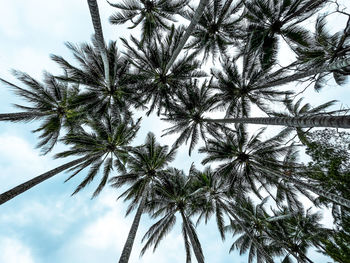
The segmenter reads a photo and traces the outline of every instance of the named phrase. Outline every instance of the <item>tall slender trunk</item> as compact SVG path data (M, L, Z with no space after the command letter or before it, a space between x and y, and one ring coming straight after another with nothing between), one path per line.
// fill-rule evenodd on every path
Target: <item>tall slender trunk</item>
M95 36L100 53L103 62L105 77L106 84L108 89L109 89L111 85L110 80L110 75L109 62L104 40L102 27L100 19L99 11L97 1L95 0L87 0L89 7L91 17L95 33Z
M141 201L139 205L136 213L126 241L123 248L122 253L119 260L119 263L127 263L131 254L132 249L133 245L136 235L140 221L145 205L146 201L146 195L143 195Z
M180 211L180 212L183 222L184 223L191 242L194 253L196 257L198 263L204 263L204 257L202 253L200 248L198 247L192 232L192 228L191 228L183 211Z
M40 112L18 112L16 113L4 113L0 114L0 121L28 121L33 120L40 117L47 115L49 115L48 113Z
M320 73L327 72L340 69L346 67L350 66L350 58L346 58L348 59L344 59L333 62L325 66L319 67L312 70L306 71L307 72L296 73L292 75L276 79L267 79L267 81L258 86L261 88L264 88L277 86L281 85L301 79L307 77L315 75Z
M202 15L203 12L209 0L200 0L200 2L192 19L189 26L187 28L185 33L181 39L177 47L171 57L167 65L166 66L165 72L167 72L170 68L176 59L186 43L191 34Z
M232 209L226 208L226 210L236 221L245 232L248 236L250 239L254 244L262 255L266 258L269 263L274 263L272 259L263 248L260 244L250 232L244 225L235 213L234 213L230 210Z
M251 124L272 125L276 125L296 127L304 128L311 127L323 127L346 128L350 128L350 115L338 116L317 116L293 117L269 117L237 118L215 119L210 119L206 118L201 121L207 122L218 123L246 123Z
M38 176L7 191L1 194L0 195L0 205L10 200L20 194L24 192L38 184L52 177L57 174L78 164L86 160L86 156L81 158L77 159L70 162L62 165L51 170Z
M281 173L276 173L272 171L268 170L264 173L264 174L269 177L280 178L300 186L311 191L316 194L323 197L328 199L345 207L350 208L350 200L324 190L312 185L302 181L294 178L291 176L287 176Z

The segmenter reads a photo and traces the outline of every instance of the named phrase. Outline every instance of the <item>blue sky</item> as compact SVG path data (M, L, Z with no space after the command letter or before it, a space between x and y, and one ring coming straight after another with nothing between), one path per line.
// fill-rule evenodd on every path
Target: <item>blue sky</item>
M0 207L0 263L32 263L57 262L74 263L78 262L91 263L117 261L131 224L132 216L124 217L126 205L120 200L116 201L119 191L108 188L96 199L90 200L95 185L93 184L77 195L70 197L83 175L64 184L63 180L68 176L62 173L30 190ZM0 77L17 83L8 70L12 68L24 71L39 79L42 75L42 71L58 72L57 66L49 58L50 53L69 57L70 55L63 43L67 41L75 43L89 41L93 31L86 0L62 0L58 1L30 0L25 1L17 0L6 1L0 0ZM42 157L39 150L35 148L37 141L35 135L31 132L35 127L35 123L16 124L0 123L0 193L39 174L62 164L66 160L52 160L53 153ZM130 262L156 262L161 263L184 262L185 258L179 220L177 225L154 253L150 250L140 260L139 255L141 238L152 222L145 216L142 221ZM202 225L197 229L204 249L207 262L246 262L245 257L236 252L228 254L232 239L228 237L226 242L222 244L213 221L206 226ZM332 99L340 100L345 104L349 104L349 88L331 85L318 93L308 91L307 96L314 105ZM108 24L107 20L112 11L105 1L98 1L106 40L112 40L122 37L129 38L130 32L124 27L116 27ZM167 126L151 116L143 121L141 130L134 144L142 143L147 132L153 131L161 143L165 144L173 141L173 137L160 138L161 130ZM0 113L14 111L12 103L20 102L7 88L0 85ZM181 148L173 165L187 170L193 161L201 160L198 154L188 158L187 148ZM332 30L343 25L346 19L338 17L332 19ZM317 262L327 262L326 258L312 253L311 257ZM58 145L55 152L65 149L62 145ZM327 215L325 221L330 221Z

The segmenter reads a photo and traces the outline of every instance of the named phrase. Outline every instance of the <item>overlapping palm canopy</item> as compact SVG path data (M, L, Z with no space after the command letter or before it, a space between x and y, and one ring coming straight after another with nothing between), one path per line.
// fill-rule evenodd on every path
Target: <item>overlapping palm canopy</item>
M316 142L307 137L313 127L350 128L350 116L347 109L331 109L337 104L334 100L318 105L302 104L302 92L298 92L296 84L317 89L327 85L326 75L332 74L337 84L345 85L350 66L349 28L350 14L339 8L337 1L312 0L203 0L199 1L129 0L110 4L115 12L110 18L111 23L117 25L132 22L131 29L141 25L138 35L105 42L96 0L88 0L94 31L91 43L65 44L72 52L75 63L56 54L50 57L63 69L61 74L46 73L42 83L25 73L13 71L23 87L0 78L1 83L10 88L28 104L16 105L21 112L0 114L0 121L34 121L38 125L34 132L40 132L38 147L48 154L59 142L68 147L55 156L61 158L75 158L0 195L1 204L63 171L69 171L70 179L87 170L84 178L72 194L77 193L97 178L101 177L93 196L97 196L109 182L118 191L124 187L128 188L119 194L130 202L127 214L138 208L119 262L128 263L142 214L148 213L155 221L143 237L144 245L141 254L151 247L155 250L181 217L186 262L191 262L191 250L199 263L205 262L205 251L202 247L201 233L195 230L197 225L215 218L221 238L225 240L227 232L233 232L232 249L248 255L248 262L273 262L282 258L283 262L313 262L308 256L309 248L317 249L337 260L336 251L350 257L344 246L350 245L350 227L346 224L350 219L349 188L340 187L350 173L350 168L332 154L332 144L315 151ZM177 138L165 145L159 145L154 134L149 133L144 144L135 146L133 140L142 124L141 119L134 120L135 111L146 119L154 111L161 120L172 123L163 132L164 136L178 134ZM204 169L197 169L193 164L187 174L182 167L171 167L177 148L184 144L189 144L189 155L196 150L204 155L202 160L192 160L204 165ZM334 230L320 225L320 212L312 212L300 201L307 198L317 210L329 205L336 208ZM334 13L348 16L348 21L342 31L332 34L327 31L326 5L334 5ZM306 148L315 163L323 160L323 166L298 161L298 151ZM284 63L280 41L287 41L289 55L296 58L291 64ZM254 128L252 124L283 126L282 129ZM340 183L331 187L327 175L335 177ZM305 23L311 23L315 20L315 31L305 27ZM188 27L182 24L186 18ZM326 233L332 237L327 241Z

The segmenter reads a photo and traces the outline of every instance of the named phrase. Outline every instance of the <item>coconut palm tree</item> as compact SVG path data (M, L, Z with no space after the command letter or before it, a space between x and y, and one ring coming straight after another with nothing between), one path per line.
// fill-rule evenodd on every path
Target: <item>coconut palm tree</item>
M90 166L89 172L82 182L78 186L73 193L74 195L90 183L97 175L101 166L104 165L103 174L100 183L93 194L93 197L96 197L107 183L110 174L115 167L120 172L124 172L129 153L130 144L135 137L139 128L140 119L136 122L128 115L125 116L116 113L109 115L104 115L101 119L93 118L86 123L86 129L78 132L67 134L61 141L71 148L56 154L56 158L63 158L73 156L85 156L85 161L76 166L70 170L74 171L66 181L75 176L83 170Z
M222 64L222 69L213 69L212 72L216 80L214 87L217 91L216 95L219 101L219 106L220 106L226 109L226 117L234 115L240 117L248 117L251 109L251 103L257 106L264 112L269 113L268 102L274 102L283 101L281 96L293 94L291 91L282 91L268 86L260 87L260 84L265 82L266 77L282 77L284 74L285 68L280 69L273 72L272 71L273 64L266 65L262 68L259 63L255 58L253 54L243 54L243 67L240 74L236 61L226 58Z
M271 115L279 117L301 117L306 116L310 117L320 115L327 115L326 109L334 105L338 101L334 100L327 102L313 108L309 103L302 104L303 98L298 99L295 103L288 97L286 97L283 102L284 105L287 111L281 112L282 111L276 112L278 111L271 112ZM295 131L300 141L305 145L309 144L308 143L305 133L309 131L311 128L308 129L308 131L299 127L285 127L280 133L289 133ZM329 112L332 114L336 113L337 111Z
M21 87L2 79L0 81L14 90L15 94L27 101L29 105L23 105L15 104L16 107L25 111L13 113L4 113L0 114L0 121L10 121L15 122L37 120L42 121L39 127L32 132L41 132L39 136L40 140L37 146L42 148L44 154L50 152L57 142L62 129L72 130L77 129L84 119L84 112L81 106L73 101L79 94L79 90L78 85L69 85L58 80L49 73L45 73L43 82L38 81L26 73L18 71L13 71L14 76L23 83L26 87Z
M289 253L292 253L294 257L297 257L299 261L313 263L313 261L306 256L308 248L314 246L322 249L321 241L320 240L328 237L330 233L330 230L322 226L320 222L322 217L320 212L312 213L310 208L305 211L304 209L292 214L294 216L282 216L289 212L287 211L273 211L277 218L283 217L283 220L279 220L275 221L271 224L267 225L267 233L281 246L287 249Z
M245 6L245 12L244 16L246 19L248 24L246 28L247 34L247 42L249 46L249 50L258 51L260 55L261 64L269 63L269 61L274 61L278 48L278 40L277 36L279 35L287 41L287 43L292 42L306 46L308 45L309 32L297 24L309 18L325 5L327 1L319 0L294 0L281 2L272 0L251 0L244 2Z
M180 214L182 221L182 231L186 252L186 262L191 262L190 245L192 247L198 263L204 263L204 258L201 246L189 214L190 207L194 205L191 191L191 178L185 175L183 171L173 168L169 170L170 176L165 177L155 186L152 198L147 205L147 210L151 213L151 217L154 218L161 216L163 217L152 225L143 237L143 241L147 240L140 254L144 254L147 249L153 245L155 251L160 242L176 223L176 213Z
M214 172L210 167L206 167L203 171L197 170L193 165L190 170L190 175L193 179L192 187L195 194L197 205L192 208L192 214L198 214L198 219L196 225L202 220L204 220L206 224L213 214L215 214L215 218L220 235L223 240L225 239L224 230L224 225L225 203L230 197L230 192L232 189L225 178ZM243 195L244 191L239 193Z
M137 211L134 218L128 237L123 249L119 262L122 263L128 262L134 241L141 217L144 211L145 206L154 185L159 182L159 178L167 175L166 169L168 164L175 158L176 150L175 148L168 150L168 146L162 146L156 142L154 134L148 133L145 144L130 149L129 152L130 155L128 159L127 170L110 179L111 185L118 188L127 184L131 186L120 196L125 196L127 200L132 199L132 200L127 213L128 214L138 205Z
M178 100L172 96L169 100L167 107L168 112L164 112L165 118L162 118L175 124L174 126L165 131L172 133L182 131L183 136L190 134L199 123L203 127L209 128L211 123L217 125L224 124L236 124L245 123L249 124L278 125L292 127L335 127L350 128L350 115L334 116L330 114L324 115L301 116L293 117L286 116L276 117L242 117L215 119L205 116L212 110L225 104L219 102L219 98L223 97L228 103L237 95L229 94L228 89L235 90L225 81L227 80L223 74L217 72L217 76L222 83L221 87L223 91L213 98L210 93L211 87L202 86L203 91L196 87L190 82L185 86L184 90L178 90L185 95L178 96ZM255 97L251 96L250 99L255 103L262 98L256 94L261 90L266 96L272 98L268 94L270 92L283 95L289 92L281 92L268 89L268 85L262 84L256 87ZM248 112L246 100L240 96L238 97L243 105L242 112ZM233 111L237 105L236 104L229 104L227 111ZM247 84L246 89L252 89L251 93L254 94L255 88L250 88ZM227 72L228 78L234 70ZM179 137L179 142L187 137ZM281 74L277 71L271 75L277 74ZM259 106L264 107L261 101ZM193 85L192 89L188 85ZM190 88L190 92L185 90ZM175 91L170 94L174 95ZM246 93L243 88L243 92ZM191 82L195 84L196 82Z
M81 190L95 178L99 171L101 166L104 166L103 174L100 183L93 194L95 198L101 191L105 185L111 172L115 168L119 171L125 170L125 165L128 155L128 145L136 135L139 128L139 124L140 120L135 123L129 116L125 117L114 114L113 117L106 115L100 119L94 118L87 121L85 125L87 130L81 129L67 134L60 140L64 143L69 145L70 149L54 155L58 158L74 156L80 156L79 158L60 166L34 178L5 192L0 195L0 204L4 203L40 183L50 178L63 171L68 170L72 173L66 181L70 179L86 168L90 167L88 174L75 190L72 194L75 194Z
M338 32L334 34L327 33L326 24L326 15L319 15L316 21L315 28L315 32L309 40L309 46L304 46L300 45L294 49L297 55L298 63L301 69L308 69L321 66L331 62L349 57L350 53L350 29L349 31L350 24L349 19L343 32ZM338 85L343 85L346 81L346 76L350 74L349 67L336 70L332 72L334 78ZM316 80L314 87L316 90L320 90L325 83L325 76L330 73L321 73Z
M269 262L273 262L272 259L268 253L251 233L251 232L234 212L232 208L236 206L240 206L240 200L243 200L246 193L246 188L237 186L236 184L233 188L229 181L218 173L213 171L209 168L207 168L202 172L197 170L193 167L189 175L193 177L193 190L196 204L192 209L192 213L198 213L199 217L197 223L203 218L207 221L211 215L215 214L217 224L219 232L223 240L225 238L224 231L225 233L224 220L224 213L235 219L235 222L240 225L245 232L250 238L252 243L254 244L261 255Z
M260 140L264 129L262 129L248 139L248 134L241 125L235 134L227 131L220 136L220 140L216 139L208 140L206 146L199 149L199 152L208 155L202 160L202 164L206 164L219 161L223 163L218 166L218 172L227 177L231 180L231 184L235 185L239 185L243 182L249 185L250 189L259 197L260 195L256 185L257 181L261 184L274 184L276 179L283 179L305 189L339 204L345 207L350 207L350 201L338 195L329 192L320 187L321 182L301 179L304 171L303 167L295 167L297 171L294 173L285 173L281 170L283 163L278 159L283 157L288 151L289 146L280 145L284 136L278 135L264 141Z
M256 262L271 262L271 257L278 256L276 257L281 257L285 252L282 246L269 236L268 232L268 226L271 222L275 223L277 221L281 220L281 217L272 217L265 211L264 206L268 198L265 198L259 205L254 205L251 199L247 198L239 201L240 205L232 207L236 215L239 219L240 223L236 220L230 220L230 224L225 227L225 231L229 231L233 233L233 236L239 235L230 248L230 252L236 248L240 250L240 254L248 253L248 262L252 263L256 257ZM257 246L258 243L263 249L269 255L270 259L260 252ZM252 242L252 237L257 242Z
M51 55L51 58L61 66L68 74L58 77L58 78L69 83L77 83L84 85L85 89L79 95L75 100L77 104L82 105L87 111L98 115L102 115L107 112L112 108L121 112L129 111L130 106L139 107L141 106L138 94L132 89L136 81L129 71L130 65L126 58L119 54L116 41L111 41L105 49L107 53L109 65L111 69L109 77L111 82L107 86L103 68L103 62L96 40L93 39L92 45L87 43L83 43L79 45L75 45L71 43L66 43L67 48L69 48L75 58L78 62L78 66L71 64L61 56Z
M215 135L220 125L213 123L206 123L201 121L204 113L213 109L218 101L216 96L211 96L211 82L204 81L200 87L197 80L192 81L190 80L184 84L184 88L176 92L176 98L169 106L168 111L162 119L175 124L175 125L164 130L163 136L176 133L181 133L174 143L177 146L190 140L189 155L198 142L200 136L205 142L209 134Z
M142 45L140 41L133 37L130 38L136 48L132 47L124 38L122 40L128 50L127 56L135 68L134 76L137 76L138 82L136 89L143 94L143 98L145 102L150 102L149 110L147 114L158 108L157 112L159 116L161 111L165 111L174 98L175 91L182 90L184 82L192 78L205 76L205 74L197 69L199 68L199 63L193 55L185 56L172 65L168 72L166 66L171 56L178 45L183 35L183 30L172 27L170 33L163 38L159 33L150 41Z
M266 166L266 169L278 169L280 165L279 158L283 156L289 148L280 144L284 139L280 137L274 137L264 141L260 140L265 129L260 129L257 133L249 137L247 129L242 125L236 127L236 132L226 131L219 137L208 140L206 146L200 148L198 152L206 154L206 156L202 161L203 165L214 162L221 161L225 161L218 166L216 172L227 178L232 186L237 186L246 185L260 198L260 194L257 188L257 183L260 182L268 184L265 173L261 168Z
M145 40L149 40L162 30L170 30L171 26L168 22L176 22L175 16L178 14L183 12L184 7L188 4L189 0L178 0L174 1L164 0L143 0L139 1L131 0L123 0L123 3L113 3L107 2L112 6L120 10L109 17L109 21L113 24L119 25L130 21L133 25L127 28L131 29L137 27L141 22L142 26L141 32L142 36L142 44Z
M209 2L206 6L202 15L192 34L193 39L184 47L187 49L191 49L198 53L203 51L204 53L202 62L206 61L212 54L213 62L219 53L225 57L227 54L227 49L230 45L237 44L238 39L241 34L239 23L241 19L239 15L234 16L241 8L244 2L239 1L232 6L232 0L215 0ZM194 16L194 10L192 7L189 12L184 12L184 17L189 20Z
M299 198L301 194L308 198L309 200L314 201L314 196L310 195L308 191L302 187L298 185L291 183L287 180L276 178L276 182L275 184L276 190L275 195L269 192L270 197L272 197L276 203L277 207L284 207L286 203L289 211L301 211L303 208L303 204ZM298 164L298 156L299 152L297 146L296 148L293 143L283 158L281 170L282 173L290 176L298 172L299 167L300 169L300 164Z

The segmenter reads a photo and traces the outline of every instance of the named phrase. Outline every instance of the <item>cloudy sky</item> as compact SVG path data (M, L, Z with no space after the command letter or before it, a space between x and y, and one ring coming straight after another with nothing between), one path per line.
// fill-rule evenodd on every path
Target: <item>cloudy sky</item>
M84 174L64 184L63 180L68 176L62 173L30 190L0 207L0 263L32 263L57 262L74 263L78 262L91 263L116 261L119 256L130 226L133 214L126 218L124 217L126 205L121 200L116 201L119 192L108 188L96 199L90 200L93 189L97 186L93 184L74 197L70 196ZM0 77L13 82L18 83L9 73L9 69L18 69L40 79L44 70L57 73L59 68L49 59L49 54L56 54L71 57L64 45L65 40L75 43L89 41L93 31L86 0L25 0L0 0ZM53 160L54 153L42 156L35 146L37 142L35 135L31 131L36 127L35 123L16 124L0 123L0 193L14 186L61 164L67 160ZM139 255L141 238L152 222L145 216L142 221L130 262L153 262L166 263L184 262L185 257L181 232L179 228L181 220L154 253L150 250L140 260ZM227 238L226 242L222 244L213 221L206 226L200 226L198 230L203 246L207 262L246 262L245 256L240 256L238 252L227 254L233 239ZM345 92L345 88L331 84L319 93L315 93L311 90L306 94L312 103L317 104L333 99L341 100L345 105L349 99L349 91ZM113 40L122 37L128 38L131 32L122 27L116 27L108 24L108 17L113 11L105 1L98 1L106 40ZM134 144L142 143L147 132L153 131L161 143L167 144L172 138L160 138L162 124L153 118L143 120L141 131ZM0 113L13 112L12 103L20 102L5 86L0 85ZM199 160L199 155L188 158L186 148L181 148L173 166L187 170L193 161ZM345 17L331 17L332 31L345 25ZM328 262L326 258L312 252L310 256L316 262ZM64 146L58 145L55 152L62 150Z

